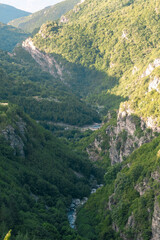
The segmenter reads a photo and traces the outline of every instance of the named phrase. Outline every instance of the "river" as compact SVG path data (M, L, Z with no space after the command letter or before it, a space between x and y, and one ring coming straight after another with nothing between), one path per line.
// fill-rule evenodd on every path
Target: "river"
M76 225L75 225L77 213L77 208L84 205L88 200L87 196L86 198L85 196L82 200L78 199L72 199L71 205L70 206L68 210L67 217L68 215L68 220L71 228L76 229ZM92 188L91 193L92 194L96 193L97 189L100 189L98 188L103 187L103 184L99 184L101 185L96 185L96 187L94 188Z

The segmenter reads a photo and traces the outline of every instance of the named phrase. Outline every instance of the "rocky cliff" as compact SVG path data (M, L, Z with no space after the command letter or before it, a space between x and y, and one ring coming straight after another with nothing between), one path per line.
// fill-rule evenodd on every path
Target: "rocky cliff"
M10 124L6 126L2 131L1 129L1 134L3 135L7 142L9 142L10 146L12 147L14 151L14 155L16 155L20 156L25 157L24 147L25 145L26 139L25 135L26 129L26 124L21 118L17 116L18 119L17 120L14 124L14 126L10 125Z
M151 140L154 136L152 129L148 129L145 122L141 119L139 118L128 108L123 104L124 109L120 108L118 113L117 120L117 126L113 127L114 126L108 126L106 130L106 134L109 135L110 139L110 143L109 154L111 161L112 165L118 162L121 162L127 157L136 149L143 145L143 144L151 141Z
M30 54L37 63L41 66L42 70L43 70L50 73L50 74L56 78L58 78L62 81L64 81L64 77L63 75L64 69L61 63L58 63L54 57L50 54L47 54L40 51L35 46L31 38L27 38L22 44L22 47ZM66 75L66 72L65 73Z

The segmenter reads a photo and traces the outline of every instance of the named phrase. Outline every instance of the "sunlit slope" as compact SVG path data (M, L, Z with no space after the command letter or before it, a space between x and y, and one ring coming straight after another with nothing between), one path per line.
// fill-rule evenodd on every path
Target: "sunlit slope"
M33 39L35 45L40 49L48 53L55 53L60 55L69 62L79 64L90 69L96 69L99 73L103 73L103 77L98 81L96 87L96 78L94 81L94 89L89 94L88 100L102 106L106 106L110 101L110 97L116 96L121 103L121 96L125 99L129 98L129 107L139 115L144 117L147 121L147 117L153 117L159 125L159 105L160 101L159 94L158 82L155 88L149 88L149 84L153 81L155 77L159 79L159 74L158 67L160 66L159 62L159 43L160 33L159 28L160 24L159 11L160 11L158 1L141 1L137 0L133 1L121 1L117 0L112 1L106 0L99 1L93 0L94 1L85 0L78 8L71 11L65 16L65 23L49 23L42 26L40 31ZM150 63L152 66L152 70L146 73Z
M80 0L66 0L52 6L50 6L40 11L34 13L28 16L13 20L9 22L10 25L20 28L27 32L32 32L35 28L39 28L42 24L48 22L46 21L51 21L59 19L61 16L73 8L76 4L80 2Z

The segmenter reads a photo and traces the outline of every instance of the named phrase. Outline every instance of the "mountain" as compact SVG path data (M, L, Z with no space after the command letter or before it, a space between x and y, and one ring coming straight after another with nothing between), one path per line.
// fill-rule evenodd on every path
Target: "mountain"
M31 13L27 12L26 12L16 8L9 5L4 4L0 3L0 22L4 23L8 23L10 21L14 20L14 19L22 17L27 16Z
M145 144L137 150L129 157L123 163L119 163L109 167L105 175L105 186L97 191L97 193L92 195L90 199L87 203L84 208L80 210L77 221L78 231L87 239L95 239L99 240L106 239L113 239L118 240L125 239L129 240L134 239L143 239L147 240L154 239L159 239L159 218L160 214L159 199L160 172L159 168L160 152L160 136L149 143Z
M13 27L11 26L5 25L7 24L0 23L0 49L2 50L11 52L15 47L18 43L20 43L28 37L29 35L25 33L21 30Z
M92 1L86 0L64 16L65 21L53 22L48 23L42 26L39 32L32 40L34 44L38 49L47 53L52 53L60 55L64 59L69 62L97 72L96 77L92 76L92 81L87 84L85 89L86 93L80 88L80 93L86 97L87 101L94 103L105 112L110 109L114 109L120 102L128 100L123 108L129 109L139 116L144 118L149 125L160 125L159 104L160 101L158 83L159 85L159 48L157 42L159 38L159 8L156 2L151 1L143 2L138 0L132 1L127 0L121 1ZM75 89L77 83L75 78Z
M5 229L5 235L10 228L14 230L13 237L21 239L26 238L41 239L126 240L155 240L160 239L160 112L160 56L159 43L160 9L157 1L147 0L84 0L58 20L43 24L37 34L27 39L10 54L0 51L1 111L0 126L2 130L2 148L0 152L8 159L0 160L3 169L8 170L9 174L2 175L2 197L0 229ZM100 185L99 189L94 188L91 195L85 205L78 208L74 218L76 218L76 230L71 230L68 226L66 209L74 198L88 196L90 191L90 187L95 181L93 175L101 181L100 176L104 173L104 186ZM79 131L83 125L92 123L101 119L103 121L99 130L93 132L89 130L83 132ZM17 206L10 192L10 175L14 180L12 185L19 194ZM27 173L19 175L22 167L29 167ZM36 123L24 114L23 110L38 122ZM43 129L38 123L49 129L52 133ZM7 163L13 159L12 165L7 168ZM11 106L8 102L14 103L20 107ZM55 131L60 125L64 127L59 131ZM21 181L26 199L21 191ZM16 206L19 211L13 211L12 206ZM51 208L52 212L45 212ZM35 198L31 202L30 197ZM18 165L22 161L23 165Z
M9 22L9 24L15 27L23 29L26 32L34 32L32 31L36 28L39 28L42 24L47 22L48 21L52 21L58 19L64 14L70 10L77 4L81 1L79 0L66 0L52 6L50 6L42 10L25 17L22 17L18 19L15 19Z
M50 132L45 130L34 121L24 114L22 110L10 103L2 102L0 104L0 187L1 191L0 200L0 236L2 240L7 232L12 228L12 238L17 240L20 239L33 239L37 240L54 239L60 240L71 239L82 239L77 237L77 233L70 228L67 219L67 210L72 198L80 198L89 194L90 190L90 173L98 178L98 169L94 168L85 156L79 152L74 152L69 145L54 137Z
M63 79L61 75L61 71L63 70L57 63L56 57L54 60L57 67L52 68L52 73L55 72L55 76L52 76L48 73L44 72L30 55L23 49L19 46L13 54L9 54L2 51L0 51L0 57L1 71L3 72L3 76L1 76L1 85L0 89L1 95L0 99L10 101L18 105L23 108L23 110L36 120L45 123L50 126L55 123L62 125L67 124L74 125L78 127L85 125L92 124L95 122L100 121L98 114L95 109L88 105L77 96L73 94L69 87L63 83Z
M77 229L80 235L86 239L103 240L110 239L119 240L134 239L151 240L160 239L159 218L160 214L159 201L159 187L160 165L159 160L160 106L160 60L159 43L160 10L156 1L125 0L121 1L98 0L86 0L57 21L51 22L42 25L39 32L22 47L36 58L34 52L42 52L48 56L57 56L57 61L70 72L71 77L64 78L64 81L74 93L79 92L80 97L89 104L94 105L103 117L103 125L101 129L94 133L81 139L76 145L76 149L86 151L90 159L94 164L102 166L106 172L104 176L105 185L92 195L84 207L78 212Z

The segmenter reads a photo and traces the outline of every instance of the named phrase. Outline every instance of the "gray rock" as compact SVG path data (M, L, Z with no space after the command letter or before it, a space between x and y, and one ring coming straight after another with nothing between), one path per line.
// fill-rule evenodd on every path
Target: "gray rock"
M136 124L134 121L133 113L130 109L125 107L125 109L120 109L118 114L117 121L117 126L113 127L114 126L109 126L106 130L106 134L108 134L110 138L110 145L109 154L111 161L112 166L116 163L121 162L127 157L137 148L138 148L145 143L146 143L152 140L154 135L152 131L148 132L146 126L145 122L141 119L140 120L141 122L140 127L143 133L143 135L142 136L138 136L134 133L136 133Z
M160 239L160 207L158 202L156 198L154 206L154 211L152 219L152 236L151 240L156 240Z

